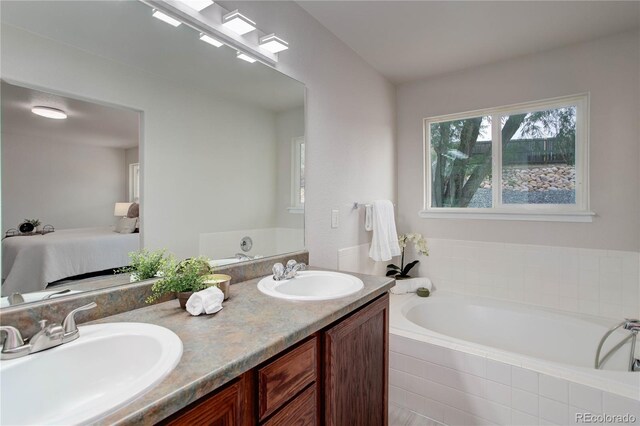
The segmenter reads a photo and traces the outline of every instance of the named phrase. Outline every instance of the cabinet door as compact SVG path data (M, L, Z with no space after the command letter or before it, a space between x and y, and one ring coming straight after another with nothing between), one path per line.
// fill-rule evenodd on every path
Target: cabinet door
M174 426L243 426L255 424L253 417L252 406L251 372L245 374L219 391L215 391L213 395L205 397L173 416L163 424Z
M327 330L324 336L324 363L325 424L332 426L366 426L387 425L388 365L388 330L389 296L386 294Z

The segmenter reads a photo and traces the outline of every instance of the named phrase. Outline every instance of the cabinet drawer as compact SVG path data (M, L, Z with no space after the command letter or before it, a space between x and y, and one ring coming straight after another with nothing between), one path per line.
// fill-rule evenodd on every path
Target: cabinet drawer
M264 424L264 426L313 426L318 425L317 388L317 384L314 384L288 404Z
M259 402L259 416L261 421L283 405L310 384L316 380L318 373L318 339L314 337L286 354L279 357L267 365L258 370Z

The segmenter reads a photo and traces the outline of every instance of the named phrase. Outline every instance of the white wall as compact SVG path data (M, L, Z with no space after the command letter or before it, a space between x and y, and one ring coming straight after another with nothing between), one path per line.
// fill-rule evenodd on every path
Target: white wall
M10 228L15 228L25 219L39 218L43 224L51 224L57 229L85 227L110 226L115 222L113 211L115 202L125 200L126 173L125 172L125 149L99 147L81 144L63 143L44 136L40 140L16 134L9 134L2 132L2 226L3 232Z
M84 99L100 101L144 111L142 123L144 138L140 158L143 164L142 211L142 232L145 246L151 248L166 247L180 257L194 256L199 250L199 234L226 230L271 227L275 222L276 177L275 114L271 111L227 100L216 99L185 87L180 87L135 68L103 58L4 24L2 30L2 77L12 81L22 82ZM120 188L126 187L123 179ZM123 156L120 164L126 164Z
M640 158L640 40L638 32L633 32L468 70L422 81L400 85L397 92L398 148L399 231L423 232L428 237L470 240L633 251L640 251L640 170L638 166ZM422 219L417 216L423 201L423 147L422 118L573 94L591 92L590 148L591 209L598 214L593 223L579 223Z
M364 230L363 213L351 210L354 201L367 202L376 199L395 199L396 192L395 147L395 88L349 48L294 2L268 2L222 1L221 5L230 10L238 8L259 22L261 26L289 41L290 49L280 54L277 69L306 84L307 89L306 118L306 186L308 193L305 218L306 242L312 265L333 268L337 267L337 249L369 242L371 237ZM340 209L340 228L331 229L331 209Z

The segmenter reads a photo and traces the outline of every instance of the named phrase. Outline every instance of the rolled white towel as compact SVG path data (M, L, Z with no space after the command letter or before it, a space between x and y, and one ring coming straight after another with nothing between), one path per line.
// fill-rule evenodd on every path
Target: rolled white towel
M218 288L214 286L198 292L193 293L188 300L186 304L186 309L191 315L196 316L202 314L202 313L211 314L218 312L223 308L222 303L224 299L224 293Z
M425 277L420 277L416 278L412 278L400 280L396 280L396 285L390 289L391 293L395 294L399 294L414 293L418 288L422 287L426 288L430 291L432 291L432 283L430 279Z

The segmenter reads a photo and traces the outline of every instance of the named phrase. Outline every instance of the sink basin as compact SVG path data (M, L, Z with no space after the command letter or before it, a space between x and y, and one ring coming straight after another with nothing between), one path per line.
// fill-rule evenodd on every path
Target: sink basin
M258 288L261 292L267 295L278 298L291 300L314 301L327 300L340 298L348 296L358 292L364 287L363 281L356 277L347 274L328 271L301 271L293 279L277 281L271 276L266 277L259 281Z
M4 425L85 424L94 422L130 402L158 383L174 369L182 356L182 342L176 334L166 328L150 324L138 323L109 323L77 327L81 334L77 340L48 350L16 359L0 361L0 380L1 404L0 423Z

